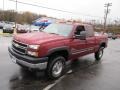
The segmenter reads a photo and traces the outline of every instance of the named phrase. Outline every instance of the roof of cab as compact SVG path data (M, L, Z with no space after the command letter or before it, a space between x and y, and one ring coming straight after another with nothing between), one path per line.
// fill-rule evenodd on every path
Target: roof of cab
M78 25L88 26L92 26L92 24L83 23L71 22L55 22L58 23L65 24L77 26Z
M64 24L75 25L75 26L78 25L91 26L93 25L89 23L85 23L78 21L73 20L73 21L60 20L59 20L55 23L60 23Z

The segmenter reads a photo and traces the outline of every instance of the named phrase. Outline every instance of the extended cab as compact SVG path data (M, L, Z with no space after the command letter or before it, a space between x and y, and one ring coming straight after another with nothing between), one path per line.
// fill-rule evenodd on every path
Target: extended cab
M41 32L31 33L22 34L14 36L13 39L11 47L8 48L10 56L14 62L23 67L26 67L31 69L46 70L47 73L50 78L55 78L53 79L60 77L62 74L65 66L67 62L77 59L77 58L88 54L95 53L95 59L99 61L103 55L103 51L106 46L107 48L107 43L108 41L107 36L103 35L101 36L97 35L97 36L94 35L94 31L92 25L75 23L70 24L64 23L53 23L55 24L51 24L47 27Z

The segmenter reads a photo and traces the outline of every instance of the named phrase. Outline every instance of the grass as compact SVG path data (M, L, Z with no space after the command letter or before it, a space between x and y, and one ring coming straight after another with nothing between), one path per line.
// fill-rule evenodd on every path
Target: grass
M13 34L8 33L4 33L0 32L0 36L12 36Z

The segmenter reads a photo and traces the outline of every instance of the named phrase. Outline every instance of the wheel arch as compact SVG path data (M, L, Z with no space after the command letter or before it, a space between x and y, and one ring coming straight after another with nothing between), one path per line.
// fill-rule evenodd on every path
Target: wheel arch
M104 42L102 42L100 45L100 47L105 47L103 48L107 47L107 44Z
M69 48L66 46L62 46L64 47L59 47L53 48L49 50L47 56L49 57L59 55L63 56L67 61L70 53L69 52Z

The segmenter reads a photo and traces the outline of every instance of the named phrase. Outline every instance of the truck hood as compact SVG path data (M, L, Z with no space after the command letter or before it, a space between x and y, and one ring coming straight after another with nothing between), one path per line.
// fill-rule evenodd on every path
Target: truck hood
M28 44L39 44L51 41L57 41L55 40L59 41L57 40L66 39L64 38L66 37L53 34L49 34L44 32L36 32L34 33L29 33L16 35L14 36L14 40L16 40L23 43Z

